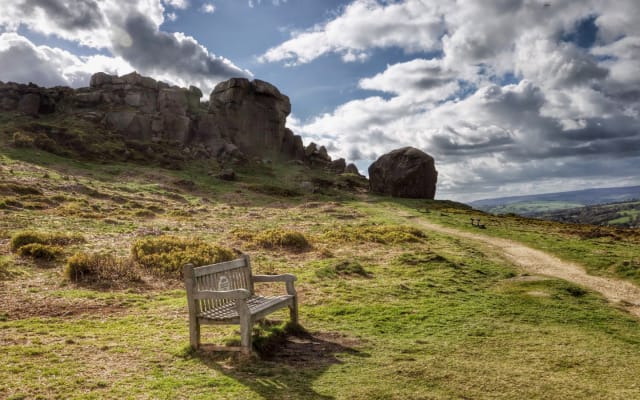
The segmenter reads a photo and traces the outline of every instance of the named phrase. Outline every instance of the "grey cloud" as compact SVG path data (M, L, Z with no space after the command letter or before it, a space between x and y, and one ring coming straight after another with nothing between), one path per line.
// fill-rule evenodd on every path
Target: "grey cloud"
M592 60L588 59L572 59L565 67L566 71L561 82L568 86L576 86L590 83L590 82L603 80L607 77L609 73L608 69L600 67Z
M94 0L26 0L18 6L22 13L27 14L33 13L36 9L40 9L45 12L47 18L53 19L60 27L71 31L79 29L88 29L96 27L104 23L104 18L97 4Z
M381 130L379 129L374 129L368 133L366 140L370 143L380 144L387 145L396 145L400 142L395 138L391 137Z
M126 33L131 37L131 45L127 46L119 42L114 43L114 53L121 56L135 67L142 70L170 72L178 76L199 80L204 79L226 79L232 77L249 77L248 73L238 68L227 60L209 53L192 38L186 37L182 40L178 40L174 35L158 30L154 23L142 15L128 17L124 26Z
M633 118L625 116L621 116L615 119L595 118L587 120L585 128L577 129L567 130L562 133L561 138L573 141L591 141L605 138L611 140L622 138L629 138L636 137L640 141L640 122Z
M13 81L22 83L31 82L35 82L41 85L46 86L67 85L68 83L51 62L40 55L25 41L15 41L11 46L0 52L0 79L4 81Z
M478 140L465 142L458 141L452 136L444 134L437 134L432 136L430 140L430 144L438 154L442 154L448 156L473 155L482 154L489 152L508 151L513 148L514 142L513 138L509 135L505 133L496 135L483 137Z
M437 87L442 86L452 81L452 79L430 78L423 78L416 81L414 85L416 89L425 90L432 89Z
M349 160L362 160L366 158L359 148L355 147L351 147L347 152Z

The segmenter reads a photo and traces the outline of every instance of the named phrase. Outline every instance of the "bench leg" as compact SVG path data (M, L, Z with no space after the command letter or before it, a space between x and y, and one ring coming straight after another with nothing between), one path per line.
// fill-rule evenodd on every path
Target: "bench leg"
M252 323L250 315L240 315L240 322L241 344L241 352L246 355L250 355L252 348Z
M190 317L189 321L190 343L193 348L197 350L200 346L200 324L197 317Z
M289 307L290 313L290 319L293 325L298 325L298 309L297 298L294 298L292 303Z

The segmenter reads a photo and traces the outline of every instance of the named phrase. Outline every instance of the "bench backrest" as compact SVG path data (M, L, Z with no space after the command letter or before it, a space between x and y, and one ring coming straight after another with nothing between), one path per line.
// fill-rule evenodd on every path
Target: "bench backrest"
M192 296L199 291L206 290L220 291L224 290L247 289L253 294L254 292L250 262L248 255L243 255L242 258L226 262L196 267L189 265L185 267L185 281L187 288L187 295L189 303L194 301L197 308L196 312L203 312L223 305L235 301L227 299L208 299L194 300Z

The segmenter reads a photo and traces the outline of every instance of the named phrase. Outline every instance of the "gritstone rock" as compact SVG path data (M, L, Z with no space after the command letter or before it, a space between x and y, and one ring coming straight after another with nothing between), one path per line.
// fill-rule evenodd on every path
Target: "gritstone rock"
M372 192L396 197L433 199L435 196L437 176L433 158L427 154L413 147L406 147L389 152L382 156L369 167L370 188Z

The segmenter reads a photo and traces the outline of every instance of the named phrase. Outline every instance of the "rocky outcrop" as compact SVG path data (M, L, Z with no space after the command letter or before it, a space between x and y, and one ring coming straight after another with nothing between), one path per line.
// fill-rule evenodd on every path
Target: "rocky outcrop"
M187 89L169 85L134 72L119 77L100 72L92 75L89 87L74 89L64 87L42 88L34 84L0 83L0 110L15 111L36 117L40 114L56 112L69 114L96 123L122 136L125 140L159 142L169 142L180 146L185 154L195 157L215 157L223 164L238 162L254 159L293 160L314 168L326 168L338 173L346 172L345 160L332 161L325 148L312 143L305 147L301 138L285 127L287 117L291 110L289 98L281 93L275 86L260 80L249 81L243 78L234 78L218 84L211 93L208 103L201 103L202 91L193 86Z
M221 83L216 86L210 96L208 112L213 115L218 124L219 135L230 139L245 154L250 157L254 156L275 158L280 157L285 153L296 153L296 149L291 147L296 145L289 136L285 128L286 118L290 112L291 108L288 97L281 94L275 86L259 80L250 81L243 78L235 78Z
M353 174L356 175L360 175L359 171L356 165L352 163L351 163L347 165L345 169L345 173Z
M370 190L375 193L389 195L396 197L433 199L435 195L437 179L437 173L433 158L420 150L412 147L405 147L390 152L382 156L371 165L368 170L369 174Z
M31 83L27 84L22 84L11 82L6 83L0 82L0 110L5 111L18 111L28 115L35 116L39 114L47 114L64 108L62 104L65 98L75 91L70 88L64 87L42 88Z

